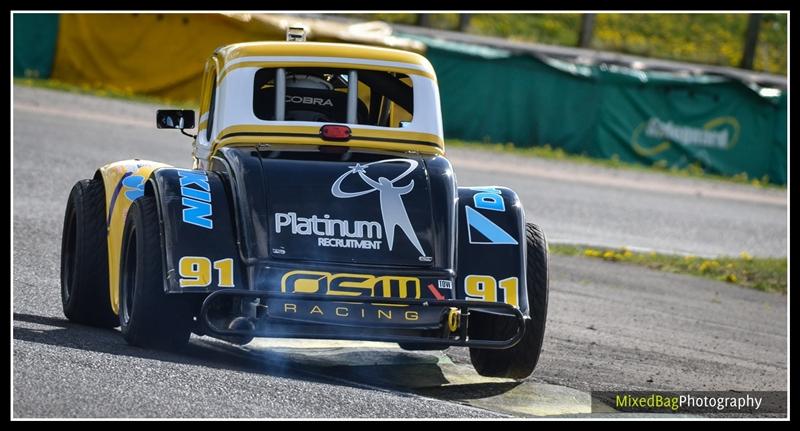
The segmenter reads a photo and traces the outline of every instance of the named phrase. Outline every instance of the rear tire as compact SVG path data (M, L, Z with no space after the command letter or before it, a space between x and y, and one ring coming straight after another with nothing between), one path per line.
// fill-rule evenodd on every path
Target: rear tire
M193 323L192 302L176 294L167 294L164 289L165 278L162 261L162 250L160 238L160 227L155 199L150 196L142 196L134 201L129 210L124 227L120 265L119 302L119 323L123 337L130 344L142 347L169 348L180 348L188 342Z
M524 336L516 345L508 349L486 349L470 348L470 359L477 372L482 376L522 379L531 375L537 365L544 337L548 299L548 250L545 235L537 225L528 222L526 226L526 251L527 255L526 282L530 314L531 318L527 319ZM516 329L516 319L484 313L476 314L476 320L470 319L470 336L486 339L506 339L512 337Z
M102 181L98 179L90 180L86 179L77 182L71 190L66 207L62 235L61 260L61 296L64 315L71 321L103 328L112 328L118 325L118 319L111 306L108 277L107 230L105 216L105 193Z

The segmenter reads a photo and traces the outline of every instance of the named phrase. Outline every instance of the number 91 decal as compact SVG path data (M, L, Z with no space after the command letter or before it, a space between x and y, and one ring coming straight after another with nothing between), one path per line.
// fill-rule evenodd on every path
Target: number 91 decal
M212 263L209 258L198 256L185 256L180 259L179 263L180 287L206 287L211 285L213 274L212 267L217 273L217 287L234 287L233 266L233 259L229 258L218 260Z
M515 307L519 308L518 277L510 277L498 281L495 277L487 275L469 275L465 277L465 292L467 296L466 300L478 300L490 302L504 302ZM502 290L502 301L499 300L501 293Z

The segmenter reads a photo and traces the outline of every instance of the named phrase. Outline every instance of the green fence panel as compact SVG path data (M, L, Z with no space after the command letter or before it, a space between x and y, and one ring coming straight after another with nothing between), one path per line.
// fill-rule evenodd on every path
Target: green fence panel
M520 146L546 145L562 147L567 151L580 153L592 150L594 128L599 113L595 106L599 104L599 87L592 76L568 75L531 57L513 56L498 50L490 55L485 52L479 54L429 47L427 56L435 68L440 87L445 135L452 138L497 142L512 142ZM565 98L563 94L564 80L573 91L581 92L580 98Z
M774 175L771 180L780 184L787 184L787 164L788 142L788 128L787 124L788 118L788 96L785 92L780 95L778 102L778 108L776 116L775 136L773 148L773 155L771 163Z
M701 166L705 171L725 175L747 174L751 178L768 177L773 183L786 183L787 125L785 92L779 97L763 97L757 88L751 88L740 82L713 76L688 77L662 72L646 72L610 65L584 66L491 48L480 47L414 36L429 45L426 55L435 68L439 82L445 133L448 138L479 141L511 142L520 147L551 145L569 152L650 165L656 163L671 167Z
M14 13L13 18L13 43L14 55L13 72L15 77L49 78L51 74L58 34L58 14L34 13Z
M660 162L672 167L685 167L693 163L708 171L725 175L733 175L745 172L751 177L763 177L778 178L772 164L773 148L772 138L778 106L738 82L696 83L648 79L644 82L621 82L615 77L610 77L611 82L604 82L599 125L596 143L605 157L617 156L620 160L648 164Z

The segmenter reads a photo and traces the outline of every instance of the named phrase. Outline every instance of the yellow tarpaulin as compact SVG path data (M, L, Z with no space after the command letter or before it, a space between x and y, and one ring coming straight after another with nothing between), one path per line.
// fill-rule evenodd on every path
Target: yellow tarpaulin
M387 27L379 23L348 25L321 20L280 15L222 14L61 14L58 40L52 78L59 81L134 94L152 95L175 100L196 100L200 95L201 75L205 61L217 47L238 42L284 40L286 26L300 24L308 29L308 40L358 43L391 47L420 52L424 51L424 45L415 41L393 37Z

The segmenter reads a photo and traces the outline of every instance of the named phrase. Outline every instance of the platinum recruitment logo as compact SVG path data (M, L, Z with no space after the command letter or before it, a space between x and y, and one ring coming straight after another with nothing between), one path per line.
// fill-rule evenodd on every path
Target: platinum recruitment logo
M336 179L331 188L331 193L338 198L354 198L378 191L384 230L390 251L393 249L395 227L399 227L419 252L421 257L427 257L418 239L409 218L403 202L402 196L411 192L414 187L414 179L402 186L395 185L417 168L418 164L417 160L403 159L388 159L384 160L351 166L349 170ZM367 169L372 166L385 163L408 163L408 168L392 180L382 176L375 180L367 174ZM352 175L356 175L368 188L363 190L353 191L342 191L342 183Z

